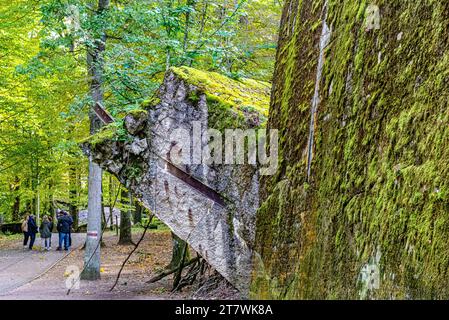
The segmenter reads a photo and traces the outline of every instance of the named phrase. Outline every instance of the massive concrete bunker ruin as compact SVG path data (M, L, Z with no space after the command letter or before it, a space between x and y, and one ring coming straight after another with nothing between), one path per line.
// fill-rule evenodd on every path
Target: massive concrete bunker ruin
M255 230L255 213L259 205L257 166L250 164L207 164L194 160L199 156L196 148L207 149L210 138L207 130L211 127L222 132L226 129L238 128L243 129L260 127L265 121L269 103L270 84L247 79L234 80L215 73L209 73L185 67L171 69L166 75L157 97L144 103L142 109L131 112L124 119L122 124L114 123L107 126L85 143L85 150L102 168L115 175L140 200L143 205L152 211L181 238L186 241L213 267L244 294L248 293L251 271L252 250ZM200 129L201 139L189 145L179 146L172 138L174 132L192 132ZM174 163L172 157L174 149L180 157L191 157L191 164Z

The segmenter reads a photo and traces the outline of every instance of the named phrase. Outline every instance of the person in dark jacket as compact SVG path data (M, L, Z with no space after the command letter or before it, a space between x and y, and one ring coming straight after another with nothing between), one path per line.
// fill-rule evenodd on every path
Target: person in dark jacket
M58 234L58 246L56 250L62 250L61 245L62 241L61 239L61 235L60 226L58 222L56 226L56 227ZM61 211L58 211L56 217L57 221L59 221L59 220L62 216L62 215Z
M48 215L48 219L50 223L50 227L49 225L51 236L50 234L49 243L49 249L51 249L52 235L54 226L53 219L50 215Z
M42 239L43 245L44 250L50 251L50 243L49 239L51 238L51 228L50 230L51 224L48 218L48 216L45 216L44 215L43 220L39 229L40 235Z
M66 211L62 211L62 215L58 220L58 224L57 226L60 233L59 245L58 250L62 250L62 245L64 242L64 250L68 251L70 246L69 241L69 235L73 221Z
M28 232L30 240L29 245L29 250L32 250L33 248L36 236L36 234L38 231L38 227L36 223L34 215L30 215L28 221Z

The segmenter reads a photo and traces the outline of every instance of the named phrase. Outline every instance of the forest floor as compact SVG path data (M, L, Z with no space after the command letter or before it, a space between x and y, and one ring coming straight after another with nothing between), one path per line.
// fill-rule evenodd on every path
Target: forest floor
M150 230L123 270L117 286L113 291L109 291L115 280L122 263L132 249L133 245L125 246L117 245L118 239L114 232L107 232L104 236L105 247L101 247L101 280L95 281L81 281L79 289L73 288L68 296L67 283L70 277L70 268L82 270L84 254L84 250L81 249L82 237L74 243L79 247L73 249L67 256L58 262L49 270L42 275L43 269L50 267L51 263L46 264L45 268L37 267L38 262L46 259L45 255L61 254L58 252L42 252L36 251L30 252L22 248L21 238L17 236L0 238L0 259L5 266L0 268L0 283L7 276L11 277L11 272L6 263L19 265L28 272L13 272L19 285L12 289L0 290L0 299L184 299L189 298L192 289L186 288L181 292L171 293L172 281L172 275L152 284L146 284L145 282L162 271L165 266L169 264L171 257L171 235L169 230ZM142 229L133 230L133 237L135 242L140 236ZM34 270L34 274L30 277L30 270ZM53 243L53 251L57 244ZM36 239L38 244L40 239Z

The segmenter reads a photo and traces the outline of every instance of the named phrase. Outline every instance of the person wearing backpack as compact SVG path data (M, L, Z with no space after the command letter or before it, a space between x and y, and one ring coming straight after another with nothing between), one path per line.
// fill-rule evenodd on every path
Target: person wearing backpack
M45 215L43 218L43 220L39 229L39 230L43 244L43 249L49 251L50 249L50 240L49 240L51 237L51 223L48 218L49 217Z
M23 244L24 248L27 248L28 246L29 235L28 230L28 223L29 215L27 214L24 218L22 222L21 229L24 236Z

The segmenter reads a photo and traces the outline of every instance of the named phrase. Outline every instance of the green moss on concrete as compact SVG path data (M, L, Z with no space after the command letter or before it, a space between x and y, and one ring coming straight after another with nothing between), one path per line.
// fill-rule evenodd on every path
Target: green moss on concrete
M115 122L108 125L104 126L96 133L78 142L82 144L85 143L91 144L89 145L94 146L107 140L111 140L115 139L118 134L120 128L123 124L120 122L117 123Z
M143 109L133 109L135 110L128 111L127 115L130 115L136 118L145 117L149 116L148 115L148 111Z
M219 105L220 107L229 109L237 115L245 116L245 108L251 108L256 112L262 115L262 117L267 117L268 113L270 89L271 85L265 82L242 78L244 79L235 80L214 72L209 72L187 67L172 67L171 71L182 79L198 88L198 94L193 93L189 94L189 100L199 101L199 94L205 94L208 101L215 106Z
M80 141L80 143L87 143L93 146L108 140L115 141L127 141L129 138L128 133L124 127L123 120L119 120L104 126L96 133ZM148 111L143 109L135 109L127 112L125 116L130 115L135 118L139 118L143 116L146 117L148 116Z
M131 139L128 132L124 126L123 120L119 120L104 126L96 133L86 138L82 139L79 143L83 144L87 143L93 147L108 140L113 141L127 141ZM131 115L137 118L143 115L147 116L148 112L146 110L138 109L128 111L126 115Z
M150 108L157 105L161 102L160 98L156 96L154 96L150 98L145 100L141 103L141 107L144 108Z
M333 29L330 45L326 50L317 120L315 124L315 144L310 181L306 182L306 152L312 99L318 59L318 43L324 0L290 0L285 3L268 126L280 129L280 164L277 174L262 181L262 204L257 216L255 265L252 288L253 298L448 298L449 238L449 151L445 146L449 140L448 112L449 46L447 39L447 22L449 18L449 4L435 1L376 1L381 13L380 29L367 31L364 22L367 1L328 1L328 23ZM367 290L361 276L364 266L374 261L378 254L379 258L380 285L377 289Z

